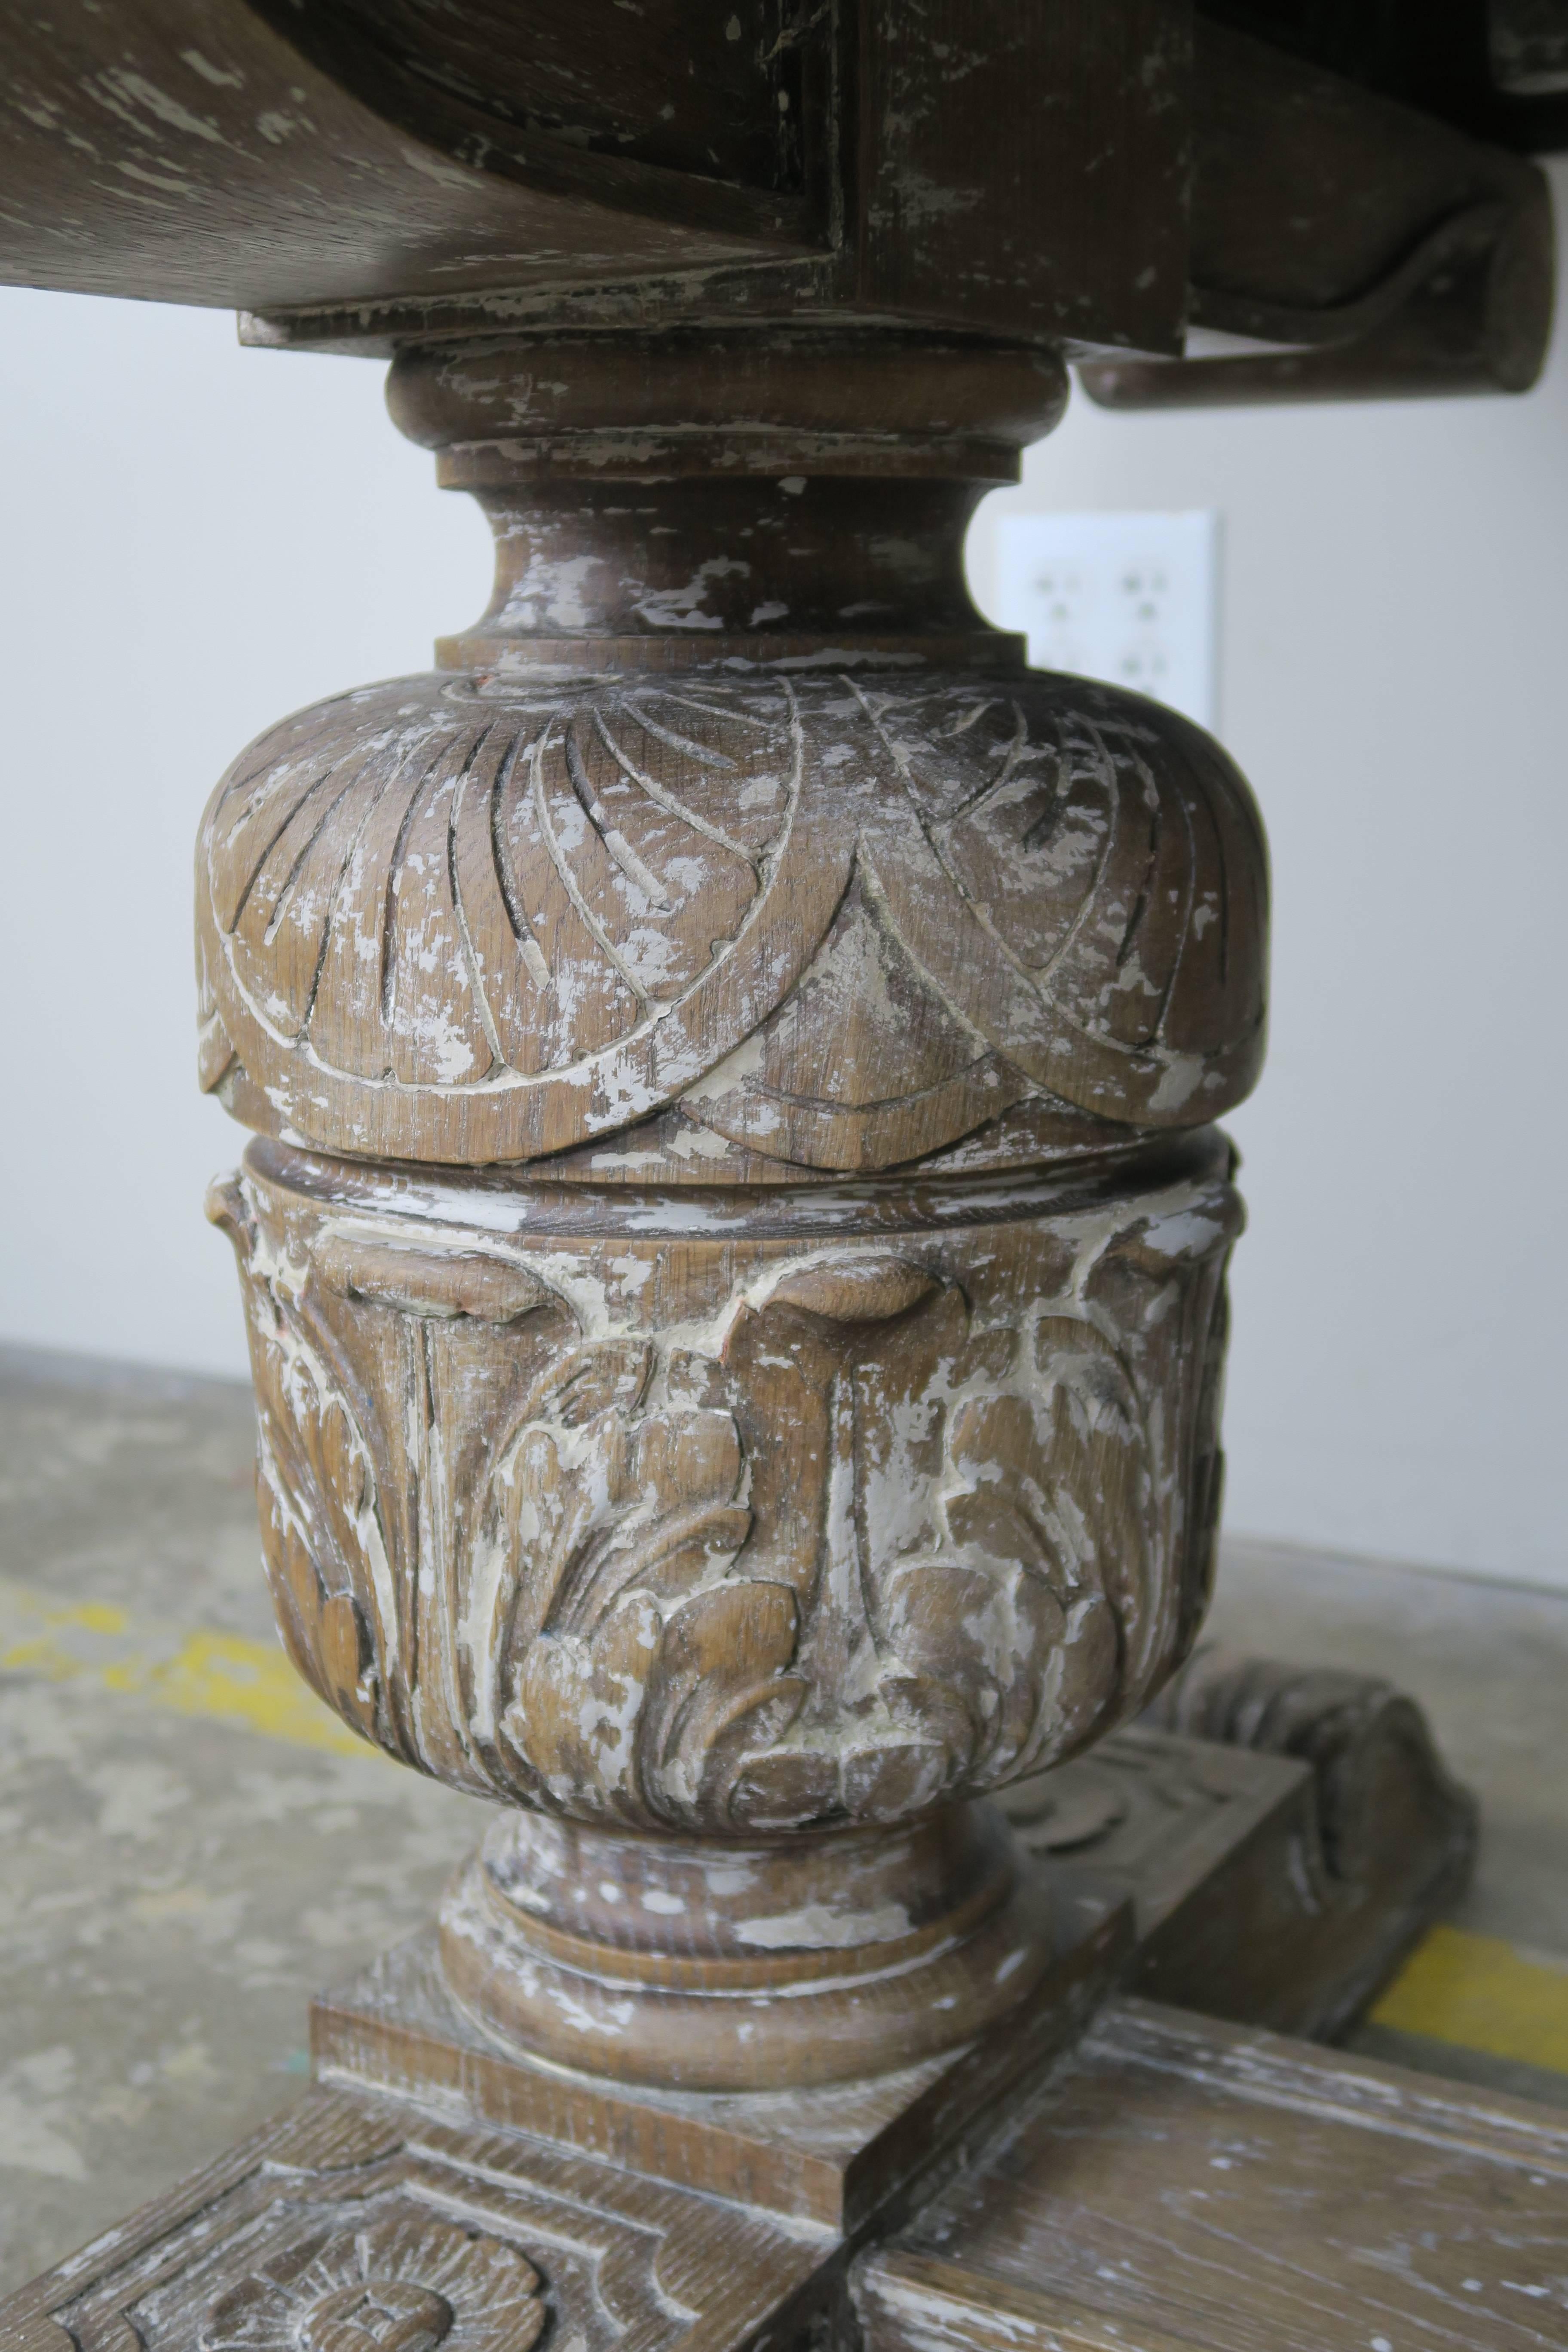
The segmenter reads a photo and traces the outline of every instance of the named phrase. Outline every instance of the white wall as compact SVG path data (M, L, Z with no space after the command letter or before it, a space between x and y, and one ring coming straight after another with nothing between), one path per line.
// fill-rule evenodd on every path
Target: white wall
M470 499L437 493L431 457L403 441L386 419L377 363L240 351L232 315L0 289L0 1336L176 1365L243 1372L244 1337L228 1245L201 1217L206 1179L236 1160L244 1135L195 1085L191 870L196 823L214 782L249 738L285 712L350 684L429 667L434 635L479 613L489 593L489 534Z
M1081 401L1000 505L1222 509L1227 534L1221 730L1256 784L1274 842L1277 911L1273 1055L1260 1094L1236 1117L1253 1224L1238 1256L1227 1424L1233 1528L1568 1585L1560 1480L1568 1286L1559 1231L1564 1073L1555 979L1568 853L1559 675L1568 646L1568 336L1544 387L1529 400L1150 418L1106 417ZM489 583L488 538L470 502L435 492L428 458L403 445L384 417L377 366L238 351L228 318L0 289L0 710L5 887L0 930L0 1336L173 1364L241 1370L242 1332L226 1248L199 1217L203 1184L243 1140L192 1078L190 845L210 784L246 739L289 709L348 684L427 665L432 635L477 614ZM971 548L978 589L986 593L988 509Z
M977 594L989 596L989 523L1006 509L1218 508L1226 517L1219 731L1254 783L1271 837L1276 897L1270 1058L1258 1093L1228 1122L1243 1149L1251 1226L1237 1253L1226 1424L1229 1527L1568 1587L1568 280L1557 346L1543 385L1527 398L1143 415L1108 415L1079 397L1056 436L1028 454L1024 487L989 500L970 546ZM1568 163L1552 166L1563 220Z

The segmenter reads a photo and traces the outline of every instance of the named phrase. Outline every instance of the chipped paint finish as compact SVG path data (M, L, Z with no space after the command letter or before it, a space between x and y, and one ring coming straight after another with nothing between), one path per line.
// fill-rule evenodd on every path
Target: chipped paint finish
M1266 861L1257 813L1244 782L1218 748L1173 712L1081 680L737 678L703 672L561 688L503 676L415 678L357 692L284 722L234 764L203 821L199 862L203 1077L248 1125L325 1150L468 1163L530 1160L613 1139L616 1153L648 1150L680 1181L668 1126L639 1144L637 1128L677 1116L692 1181L730 1147L788 1180L918 1160L1013 1116L1019 1159L1085 1150L1219 1117L1255 1082L1265 1038Z
M492 608L438 656L458 677L397 682L290 721L225 781L202 845L203 1081L271 1139L216 1205L240 1248L260 1399L263 1526L289 1653L351 1727L438 1779L514 1804L446 1902L443 1985L497 2042L679 2088L843 2084L929 2055L1003 2066L1100 1992L1116 1922L1077 1988L1051 1976L1051 1908L978 1793L1073 1753L1157 1687L1196 1629L1216 1513L1224 1261L1240 1219L1212 1119L1247 1091L1263 1050L1265 852L1247 791L1213 746L1140 704L1017 672L963 610L957 538L978 489L1016 462L1018 376L1059 406L1063 347L1182 352L1194 221L1190 0L996 11L969 0L743 0L689 31L681 0L605 2L99 0L67 24L19 23L0 99L0 265L30 279L268 306L278 339L373 347L431 331L591 325L629 392L625 415L517 413L500 434L437 434L445 478L487 503L500 553ZM153 2231L100 2243L26 2316L84 2345L527 2347L548 2317L563 2348L789 2340L848 2314L790 2300L814 2268L734 2207L723 2224L600 2162L590 2188L510 2140L323 2103ZM1192 2185L1164 2143L1116 2250L1186 2202L1206 2221L1258 2162L1266 2085L1249 2083L1249 2119ZM816 393L860 341L910 374L912 415L889 425L848 374L850 421L809 390L805 341L838 331ZM658 414L649 386L726 317L750 333L711 415ZM966 431L937 396L959 342L997 389L996 430ZM1544 337L1521 273L1499 305L1508 379L1527 380ZM1151 2103L1122 2090L1118 2179ZM1067 2261L1089 2243L1071 2208L1046 2234ZM116 1823L163 1798L144 1781L111 1794ZM950 2135L1001 2093L972 2073Z
M1068 0L1000 17L971 0L924 0L921 10L774 0L695 10L684 0L592 0L524 10L480 0L98 0L68 19L19 17L8 27L6 90L0 92L0 274L26 282L264 311L259 334L386 347L389 336L511 324L544 308L600 320L842 318L1175 352L1183 322L1191 107L1188 0Z
M431 675L340 697L274 729L217 787L197 855L205 1081L262 1138L212 1205L237 1244L259 1402L262 1528L286 1646L309 1680L361 1735L437 1778L512 1808L447 1893L439 1934L447 1993L501 2043L608 2079L726 2091L848 2081L963 2047L1046 1994L1057 1952L1050 1903L984 1793L1072 1755L1147 1701L1188 1647L1206 1601L1218 1498L1225 1264L1241 1220L1215 1117L1250 1088L1264 1043L1268 866L1257 809L1224 752L1173 713L1110 688L1023 673L1015 643L972 625L958 562L963 519L1061 403L1060 362L818 331L769 351L731 336L521 337L400 359L388 387L395 415L490 513L499 557L492 604ZM701 1840L757 1881L722 1894L704 1877Z
M1067 2064L980 2162L855 2269L855 2297L870 2352L1399 2352L1436 2344L1484 2352L1560 2352L1567 2343L1568 2138L1553 2111L1135 2000L1107 2003Z
M663 91L622 89L641 121L597 152L580 121L519 123L542 59L505 9L482 29L485 104L438 89L447 68L439 38L421 44L435 74L401 77L386 52L389 9L358 29L351 5L299 9L230 0L103 0L68 17L10 22L0 106L0 271L6 278L95 292L231 307L478 295L484 288L532 288L805 256L821 247L820 226L787 161L797 136L777 110L778 70L762 61L754 28L738 75L708 69L682 91L682 124L672 139ZM626 27L647 11L577 10L563 46L598 88L606 51L642 49ZM734 51L713 31L677 37L711 61ZM716 176L707 149L718 139L742 176ZM643 36L666 40L679 0L663 0L664 26Z
M312 2091L286 2116L265 2126L124 2225L101 2235L0 2310L7 2346L26 2352L66 2342L93 2352L527 2352L542 2334L575 2352L610 2352L626 2344L667 2352L752 2339L820 2267L833 2242L822 2231L805 2231L499 2131L437 2117L404 2104Z
M447 1893L439 1918L440 1970L448 1998L504 2047L543 2054L579 2072L667 2092L800 2089L898 2072L965 2044L1047 1985L1081 1924L1061 1916L1047 1885L1023 1863L1005 1820L991 1807L949 1804L898 1825L838 1828L795 1839L634 1838L521 1812L498 1822Z
M1050 8L998 10L979 0L939 0L913 10L900 0L871 0L862 12L863 138L875 163L861 236L861 282L891 308L953 315L1015 335L1050 318L1059 333L1157 352L1179 347L1191 152L1192 11L1179 0L1058 0ZM1096 252L1092 283L1074 284L1071 263L1090 238ZM976 168L978 142L991 146L990 165ZM1130 184L1121 177L1133 152L1138 171Z
M605 1824L771 1832L914 1814L939 1798L977 1794L1072 1752L1148 1698L1189 1641L1206 1595L1217 1496L1216 1415L1225 1261L1240 1222L1223 1144L1200 1139L1166 1170L1016 1187L1000 1215L979 1192L952 1231L935 1226L906 1187L886 1186L880 1223L781 1235L767 1213L737 1212L719 1233L649 1233L638 1201L594 1202L593 1231L531 1229L500 1242L467 1220L468 1188L427 1181L421 1208L367 1214L329 1164L257 1146L246 1174L214 1202L241 1253L259 1400L262 1522L286 1643L312 1684L363 1736L460 1787Z

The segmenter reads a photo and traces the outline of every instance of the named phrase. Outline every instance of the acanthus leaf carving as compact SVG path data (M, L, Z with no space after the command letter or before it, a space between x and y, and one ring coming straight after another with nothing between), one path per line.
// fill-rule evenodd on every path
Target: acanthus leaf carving
M1208 1571L1223 1264L1239 1216L1211 1148L1197 1173L1149 1195L1118 1190L1056 1222L1026 1217L875 1244L851 1233L828 1244L640 1239L634 1209L620 1237L489 1247L432 1215L430 1191L396 1236L361 1234L278 1182L247 1178L224 1210L245 1264L260 1402L263 1528L285 1639L321 1693L370 1738L463 1787L611 1826L763 1831L895 1818L943 1798L975 1794L1071 1754L1151 1693L1189 1637ZM430 1265L463 1265L463 1297L429 1314ZM538 1297L521 1318L494 1320L494 1299Z
M249 1286L251 1356L258 1410L257 1485L264 1545L280 1639L290 1662L322 1699L367 1740L405 1754L405 1738L386 1712L398 1640L390 1541L363 1422L321 1350L311 1347L290 1298L290 1268L273 1264L269 1276ZM267 1245L242 1187L231 1183L213 1187L207 1211L252 1265L267 1259Z

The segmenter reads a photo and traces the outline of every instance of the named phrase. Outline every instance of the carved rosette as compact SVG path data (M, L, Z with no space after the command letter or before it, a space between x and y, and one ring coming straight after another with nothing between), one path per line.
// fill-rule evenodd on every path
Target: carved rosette
M536 2272L514 2249L468 2229L458 2228L408 2203L359 2227L316 2228L222 2294L200 2332L201 2352L528 2352L542 2328L545 2315Z
M370 1172L260 1143L214 1206L240 1248L261 1417L260 1489L268 1564L289 1652L320 1693L366 1737L450 1783L591 1822L734 1834L893 1820L994 1788L1070 1753L1145 1702L1185 1649L1206 1598L1218 1486L1216 1412L1226 1258L1240 1222L1223 1142L1202 1137L1112 1171L933 1186L880 1184L761 1207L723 1195L629 1195Z

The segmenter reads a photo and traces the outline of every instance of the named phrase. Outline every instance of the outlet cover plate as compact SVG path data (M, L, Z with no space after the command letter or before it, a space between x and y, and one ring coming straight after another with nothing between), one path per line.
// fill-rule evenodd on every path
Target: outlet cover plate
M1152 696L1212 730L1217 724L1217 617L1221 531L1218 513L1204 511L1010 514L1000 518L996 548L996 619L1003 627L1026 635L1030 666L1098 678Z

